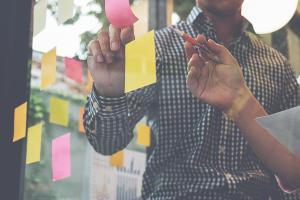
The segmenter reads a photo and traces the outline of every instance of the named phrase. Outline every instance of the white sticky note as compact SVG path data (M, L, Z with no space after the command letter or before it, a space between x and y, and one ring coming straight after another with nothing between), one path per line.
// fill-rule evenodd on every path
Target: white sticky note
M58 23L61 24L62 24L69 19L73 17L74 1L75 0L58 0Z
M47 1L48 0L39 0L34 7L33 25L33 36L35 36L42 31L45 27L46 19Z

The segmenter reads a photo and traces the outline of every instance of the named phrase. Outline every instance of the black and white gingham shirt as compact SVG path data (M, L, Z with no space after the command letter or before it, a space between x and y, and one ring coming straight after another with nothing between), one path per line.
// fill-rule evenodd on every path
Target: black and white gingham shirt
M95 90L89 95L84 118L88 139L96 151L106 155L110 155L126 147L133 137L133 129L136 124L147 112L153 116L152 131L155 145L153 150L148 156L146 171L144 175L142 195L143 199L160 200L227 199L268 200L267 196L273 196L272 200L281 199L300 199L296 194L291 195L285 194L280 190L271 172L258 160L235 124L231 121L219 110L194 98L186 87L187 63L183 47L184 41L168 28L156 32L157 83L117 98L107 98L97 95ZM245 31L230 45L229 49L239 62L248 86L256 97L268 112L272 113L299 105L297 88L298 86L291 68L286 58L279 53L262 42L249 32ZM199 8L195 7L185 22L181 22L175 27L188 33L194 37L202 33L220 43L209 19L204 16Z

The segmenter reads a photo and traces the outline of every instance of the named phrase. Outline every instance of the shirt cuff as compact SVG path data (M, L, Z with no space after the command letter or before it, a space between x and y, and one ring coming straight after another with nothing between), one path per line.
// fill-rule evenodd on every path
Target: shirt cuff
M97 94L95 87L93 87L92 92L90 96L92 103L91 105L93 109L95 112L93 113L99 113L99 116L106 117L111 117L116 116L122 114L126 114L128 110L127 103L127 98L126 94L121 95L123 96L111 98L109 97L104 97L100 95Z
M283 191L287 193L300 193L300 188L296 189L294 188L292 189L284 185L282 181L275 175L275 177L277 181L278 184Z

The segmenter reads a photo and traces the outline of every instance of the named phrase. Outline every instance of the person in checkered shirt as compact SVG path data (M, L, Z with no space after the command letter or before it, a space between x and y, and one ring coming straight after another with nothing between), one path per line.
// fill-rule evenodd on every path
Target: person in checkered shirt
M124 46L135 38L132 27L118 29L111 25L108 32L101 30L97 39L90 42L88 64L94 80L93 90L88 97L84 118L87 138L96 151L105 155L111 155L125 148L133 138L133 130L137 122L145 115L151 116L150 124L152 125L153 147L148 153L147 166L143 178L142 200L183 199L190 200L197 199L256 199L300 199L299 195L295 192L300 186L299 159L280 144L265 130L258 125L254 119L263 116L299 105L298 86L292 70L286 58L278 52L262 42L251 32L252 28L251 24L241 16L241 6L244 0L198 0L187 20L178 23L174 27L187 33L197 39L199 43L207 43L208 47L218 56L220 62L216 63L203 56L199 56L189 43L185 42L169 27L157 31L155 36L157 73L157 83L126 94L124 92Z

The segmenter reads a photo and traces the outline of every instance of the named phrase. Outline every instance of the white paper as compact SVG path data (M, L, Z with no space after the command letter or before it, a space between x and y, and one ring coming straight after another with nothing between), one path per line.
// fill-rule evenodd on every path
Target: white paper
M37 35L39 33L45 28L46 18L47 0L40 0L34 7L33 31L33 36Z
M62 24L69 19L73 17L74 0L58 0L58 23L61 24Z
M292 152L297 155L300 156L300 106L287 110L274 114L265 117L257 118L256 120L262 127L269 131L270 134L275 137L278 141Z

